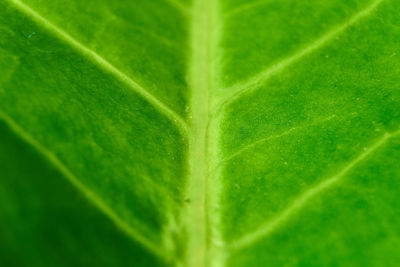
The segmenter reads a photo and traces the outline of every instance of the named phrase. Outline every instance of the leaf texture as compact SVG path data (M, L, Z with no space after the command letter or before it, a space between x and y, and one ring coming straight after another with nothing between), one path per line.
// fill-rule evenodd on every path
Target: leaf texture
M6 266L351 266L397 266L399 262L400 232L399 178L400 142L400 2L393 0L250 0L184 0L122 1L5 0L0 2L0 201L0 264Z

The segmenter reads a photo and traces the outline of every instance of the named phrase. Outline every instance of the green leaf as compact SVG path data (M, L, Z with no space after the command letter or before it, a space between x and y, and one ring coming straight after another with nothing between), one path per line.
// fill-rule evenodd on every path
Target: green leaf
M400 261L400 89L400 2L395 0L192 0L163 0L141 1L103 0L94 1L62 0L2 0L0 7L0 265L9 266L379 266L397 266Z

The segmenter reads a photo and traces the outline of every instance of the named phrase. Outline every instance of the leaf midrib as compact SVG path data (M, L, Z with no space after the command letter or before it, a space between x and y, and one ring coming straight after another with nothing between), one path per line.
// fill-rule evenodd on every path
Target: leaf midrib
M183 216L188 234L187 245L188 249L185 261L185 265L202 267L207 265L207 257L208 253L207 244L207 238L208 234L207 225L209 215L207 208L207 181L208 177L210 156L212 152L209 143L211 136L209 136L209 127L212 110L210 104L213 98L212 94L215 90L217 73L213 60L215 59L216 49L216 31L217 9L218 1L214 0L196 0L193 5L192 9L191 32L191 58L189 64L191 97L190 104L191 111L190 122L189 151L188 155L189 172L187 194L190 198L190 204L183 208Z

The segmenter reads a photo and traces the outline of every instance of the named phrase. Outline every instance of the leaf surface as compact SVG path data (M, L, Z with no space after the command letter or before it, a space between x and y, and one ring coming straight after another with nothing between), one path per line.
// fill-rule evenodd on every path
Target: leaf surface
M400 3L394 0L311 0L305 1L283 0L194 0L115 1L5 0L0 3L0 168L2 175L0 182L0 262L7 266L380 266L395 266L399 263L400 231L399 179L400 139L400 24L398 18Z

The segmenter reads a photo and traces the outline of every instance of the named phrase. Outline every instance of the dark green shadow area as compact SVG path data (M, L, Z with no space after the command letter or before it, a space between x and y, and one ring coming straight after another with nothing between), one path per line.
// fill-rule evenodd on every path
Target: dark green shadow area
M148 266L162 266L164 263L159 262L138 244L130 239L96 208L53 167L40 155L32 148L19 139L8 127L4 122L0 122L0 266Z

